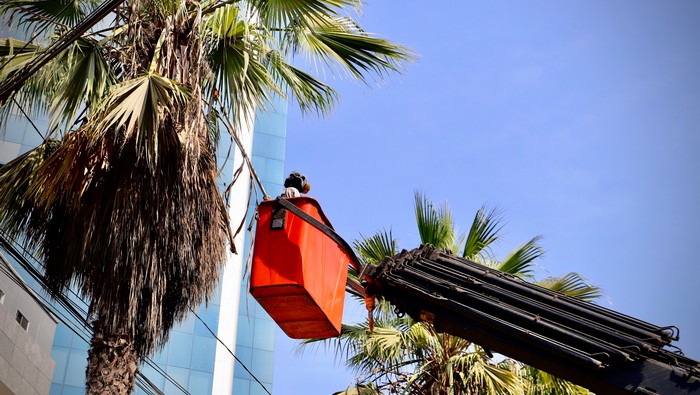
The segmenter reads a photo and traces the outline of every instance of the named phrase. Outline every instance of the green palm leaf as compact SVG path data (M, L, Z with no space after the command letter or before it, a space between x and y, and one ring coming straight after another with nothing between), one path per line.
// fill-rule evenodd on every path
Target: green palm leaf
M361 6L360 0L252 0L250 2L252 7L259 13L259 17L269 26L278 27L286 26L292 23L299 23L309 19L312 20L324 19L324 16L331 15L337 15L347 7L356 8Z
M372 383L366 384L360 384L358 383L352 387L345 390L333 393L333 395L379 395L383 394L379 390L376 385Z
M366 73L370 72L381 76L390 71L395 72L399 70L399 65L412 59L410 51L403 47L392 43L386 40L374 37L365 32L351 18L325 16L314 19L306 19L305 23L292 27L288 34L292 37L288 39L293 47L308 56L312 63L324 65L331 70L340 72L345 71L355 78L359 78Z
M220 99L224 107L233 109L234 113L238 114L234 121L238 122L252 119L256 106L263 106L269 105L273 92L281 95L285 94L275 83L266 66L262 62L261 57L270 51L263 35L264 31L259 30L243 19L237 6L230 4L217 9L204 23L205 35L209 38L211 47L208 53L208 62L214 76L210 89L217 86L220 93ZM305 96L302 100L309 98Z
M523 374L526 380L527 387L526 392L527 395L587 395L591 393L586 389L570 382L529 366L525 366L523 369Z
M384 259L396 255L398 252L397 243L392 234L391 230L387 231L383 230L369 237L363 237L359 240L353 241L353 246L358 253L360 257L365 263L376 264L380 262Z
M31 115L42 115L46 114L55 95L58 82L66 75L67 69L66 64L56 61L51 61L34 75L17 91L10 96L12 99L0 104L0 125L5 125L11 115L20 112L18 104ZM0 40L0 52L8 54L0 58L0 64L5 65L0 71L0 81L6 80L16 73L20 72L31 62L41 55L43 48L37 45L29 44L25 47L26 42L11 38Z
M137 160L144 160L151 165L158 161L159 127L165 114L175 113L177 109L182 107L188 96L188 90L171 80L153 73L149 73L116 85L110 93L101 109L92 119L93 124L91 128L95 133L95 138L103 137L111 128L121 131L119 140L126 142L135 139ZM178 140L174 130L168 130L171 134L168 138Z
M506 366L501 365L491 362L482 349L477 347L473 352L452 356L450 363L454 366L456 370L462 373L462 379L465 386L471 389L478 389L489 394L499 394L518 395L523 394L523 390L522 383L518 374L514 372Z
M302 71L286 62L278 51L271 51L267 53L267 63L274 78L280 86L285 87L292 92L300 107L303 112L314 111L319 114L324 114L329 112L337 98L337 92L327 85L316 79L309 74Z
M32 44L26 41L20 40L9 36L8 38L0 39L0 65L5 65L0 72L7 73L6 67L9 67L6 64L10 57L16 55L37 52L40 48L38 45Z
M444 203L442 207L438 208L421 193L417 191L414 196L414 205L416 221L420 238L422 244L430 244L440 249L447 251L453 251L456 244L456 233L453 227L452 217L447 203Z
M467 259L474 260L478 257L487 258L484 255L490 256L490 246L499 239L499 234L503 226L500 211L496 208L488 210L483 205L476 213L472 222L470 229L467 234L465 244L461 256Z
M99 43L92 39L81 39L57 60L69 66L66 76L59 84L58 91L52 104L51 112L54 114L52 124L66 123L68 127L75 118L77 112L86 108L95 108L115 82L115 77L107 61L104 49Z
M544 255L544 251L538 243L541 237L537 236L509 253L504 260L494 268L504 272L519 276L527 277L531 277L533 272L534 261Z
M21 26L28 27L43 28L47 26L74 25L85 17L100 2L97 0L5 0L0 7L0 13L8 15L11 21L15 22Z
M539 285L552 290L563 293L569 296L588 301L600 298L602 295L602 291L599 287L588 284L586 280L577 273L572 272L560 277L549 277L536 283Z

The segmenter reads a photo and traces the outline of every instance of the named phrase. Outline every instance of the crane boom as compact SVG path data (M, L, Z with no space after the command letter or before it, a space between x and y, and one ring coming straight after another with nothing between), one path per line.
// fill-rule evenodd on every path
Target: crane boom
M350 247L333 229L322 224L285 199L276 199L279 206L312 225L345 250L364 287L350 286L346 290L355 294L382 297L415 320L432 323L437 330L467 339L482 346L587 388L601 395L655 394L662 395L700 395L700 363L668 349L678 338L678 329L672 326L662 327L526 282L520 278L455 256L428 245L387 258L378 265L362 266Z
M679 338L676 327L660 327L629 316L528 283L519 278L455 256L426 245L385 260L377 266L367 266L365 273L371 278L366 291L384 298L416 320L430 322L440 331L468 339L484 347L585 387L599 394L623 395L634 394L700 394L700 363L664 348Z

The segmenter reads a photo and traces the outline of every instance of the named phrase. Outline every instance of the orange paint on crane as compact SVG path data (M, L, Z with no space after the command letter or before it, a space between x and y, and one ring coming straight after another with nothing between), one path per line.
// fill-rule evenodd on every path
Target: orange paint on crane
M351 259L332 239L302 219L289 212L284 215L283 226L279 229L272 229L273 219L277 223L278 216L273 217L276 211L281 208L274 200L262 202L258 208L259 218L256 230L251 277L250 292L271 317L290 338L300 339L311 338L326 338L338 336L340 333L348 265ZM330 227L332 227L316 200L308 197L296 197L287 200L308 214Z

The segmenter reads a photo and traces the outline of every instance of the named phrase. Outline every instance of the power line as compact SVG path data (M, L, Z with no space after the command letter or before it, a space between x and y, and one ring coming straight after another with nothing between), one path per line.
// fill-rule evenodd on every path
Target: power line
M12 99L15 104L19 109L34 129L45 142L46 138L41 132L35 124L28 115L27 113L24 109L14 97L12 97Z
M49 311L63 324L75 333L79 338L89 344L89 342L78 330L69 324L69 320L64 313L52 306L50 302L45 296L39 295L31 291L21 279L10 269L10 265L0 253L0 261L4 264L0 267L0 271L4 273L16 284L27 291L30 296L39 304ZM155 392L148 388L154 384L144 375L137 372L137 377L136 385L149 395L163 395L161 391ZM149 383L149 387L145 385Z
M56 293L51 291L43 276L39 272L24 256L25 253L37 264L41 265L37 259L22 246L20 247L24 253L23 254L16 250L14 243L10 242L4 233L0 232L0 244L20 265L45 291L53 295L53 302L58 302L59 305L64 308L74 321L71 320L50 301L45 296L39 296L42 300L34 299L39 303L54 314L59 320L82 340L89 344L90 342L88 338L91 334L92 330L92 326L87 322L87 311L82 309L77 303L71 300L63 293ZM185 387L184 387L148 357L144 357L144 362L148 364L158 373L163 376L185 394L190 394ZM142 387L142 383L151 383L148 387L152 386L152 382L145 377L142 372L137 371L137 377L142 376L146 379L136 383L146 393L155 395L162 394L162 392L154 392L146 388ZM73 326L77 324L82 326L87 332L79 333L78 329ZM67 290L84 303L86 302L71 289ZM17 280L13 278L13 281L18 284Z
M79 38L84 33L110 13L125 0L107 0L90 13L86 18L59 38L44 51L26 65L21 71L13 73L8 79L0 83L0 103L4 102L11 95L18 89L42 67L57 56Z
M0 232L0 243L18 262L46 291L51 292L42 274L30 263L25 259L24 255L28 256L37 264L41 266L40 261L35 257L22 244L17 244L24 254L17 252L15 246L8 240L4 232ZM85 317L87 316L87 311L69 298L63 292L54 296L57 302L68 311L73 318L89 332L93 331L91 326ZM195 318L201 322L216 341L223 345L225 348L244 369L263 389L267 394L272 395L267 388L235 354L214 332L204 320L190 307L190 311L194 314ZM185 394L189 394L189 392L171 376L149 357L145 357L144 363L166 378ZM67 320L61 319L62 322L85 342L89 343L89 340L79 334L77 330L67 323ZM42 297L45 302L41 303L51 310L58 317L58 311L46 298ZM67 290L87 307L86 301L73 290L69 288ZM148 380L149 386L154 384ZM65 313L59 313L64 316L65 318ZM86 336L91 333L85 333ZM145 388L143 392L147 392Z
M87 310L88 306L87 302L71 288L64 289L82 303L84 307L80 306L75 302L68 298L62 293L56 301L70 312L74 319L88 331L87 335L91 337L92 327L87 320L88 312ZM190 394L185 388L149 357L147 355L143 362L148 365L174 385L185 394ZM31 273L32 277L43 286L44 279L37 269L32 266ZM30 257L37 265L42 266L41 262L28 251L23 245L19 244L19 247L25 255ZM84 341L89 344L89 340L80 336ZM45 290L49 288L44 286ZM25 266L20 262L23 267ZM30 270L24 269L29 272Z
M234 358L246 371L263 389L267 394L272 395L265 385L251 372L248 368L235 354L213 331L207 324L207 323L203 321L195 311L190 307L190 310L195 316L205 327L218 342L225 347L225 348Z
M27 48L27 46L46 30L50 25L49 23L45 23L42 28L37 31L29 40L25 42L24 46L16 52L1 66L0 65L0 70L4 69L7 65L19 55L23 50ZM65 12L69 6L74 4L71 2L66 2L66 5L59 12L56 17L47 22L55 22L58 18L59 15L63 14L64 10Z
M82 307L62 293L55 295L55 301L70 313L74 320L85 329L87 338L77 334L76 329L66 324L72 330L83 340L89 344L89 338L92 333L92 326L87 320L88 313L86 301L71 288L64 289L74 296L78 301L82 302L85 308ZM13 245L8 246L5 235L0 239L0 243L4 244L6 250L9 248L13 249L11 253L25 270L48 292L52 293L41 273L32 265L27 261L24 260L24 256L19 254L15 251ZM185 394L190 394L187 390L149 357L145 357L144 362L150 366L158 373L164 377ZM25 255L30 257L37 265L42 266L40 261L35 257L22 245L18 244ZM47 301L52 308L54 306Z

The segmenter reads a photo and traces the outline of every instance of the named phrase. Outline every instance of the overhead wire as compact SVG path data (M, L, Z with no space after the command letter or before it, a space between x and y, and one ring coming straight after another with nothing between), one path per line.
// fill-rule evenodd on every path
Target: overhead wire
M9 240L4 233L0 231L0 246L11 255L28 274L42 287L44 291L52 295L51 301L45 296L33 293L42 300L35 299L41 305L48 310L63 324L74 333L82 340L89 344L92 330L92 326L87 320L87 310L85 310L65 294L52 292L41 273L28 261L24 255L28 255L36 263L40 265L39 261L20 244ZM190 395L186 388L153 361L150 357L145 357L144 362L153 368L157 373L161 375L186 395ZM67 290L87 306L84 300L71 289ZM163 393L150 391L148 388L142 388L147 393L156 395ZM56 303L67 311L62 311L53 304ZM19 246L23 253L17 252L16 246ZM146 381L142 380L142 384L146 382L153 384L146 377ZM142 372L138 371L137 376L144 376ZM75 326L82 326L81 331ZM19 285L20 285L16 279L12 280Z
M14 97L12 97L12 99L15 104L34 129L45 142L46 138L43 134L38 128L32 120L24 109Z
M26 41L24 45L16 52L0 67L0 71L3 69L23 51L32 42L47 30L50 25L49 23L45 23L30 39ZM55 22L58 15L61 15L70 6L74 4L71 2L66 2L66 5L58 12L57 16L52 19L47 22Z
M70 319L61 310L51 306L51 302L44 296L29 290L28 293L37 303L49 311L56 319L75 333L79 338L89 344L89 340L74 327L69 323ZM5 273L7 277L11 279L15 284L27 291L27 286L17 275L9 269L10 265L0 253L0 261L4 264L0 266L0 272ZM136 385L149 395L162 395L162 391L155 392L150 389L143 383L152 383L145 375L137 373L137 380Z
M125 0L107 0L95 9L82 21L72 28L49 46L40 54L29 62L23 69L14 73L7 79L0 84L0 103L4 102L11 95L27 80L42 67L54 58L79 38L85 32L100 21L115 9L115 8Z
M254 380L262 387L264 391L271 395L267 388L250 370L220 338L218 338L211 328L207 324L191 307L190 310L195 316L206 328L210 333L235 359ZM91 330L90 325L87 321L82 318L87 316L87 310L81 309L75 302L70 302L63 308L73 311L72 315L89 329ZM165 376L167 373L159 366L151 361L146 361L152 368ZM15 102L20 108L35 130L43 137L39 130L19 104ZM26 255L30 256L36 263L41 264L25 247L20 244L20 247ZM81 301L87 306L87 303L74 291L69 287L68 292L72 293L77 299ZM39 271L32 267L32 277L41 277ZM183 392L188 393L182 386L173 379L172 382ZM58 298L59 303L63 305L65 301ZM78 309L75 308L77 305Z
M87 331L80 334L76 328L68 324L68 319L60 319L59 314L65 317L64 313L55 314L59 312L46 297L40 296L43 300L42 305L51 310L66 326L83 340L89 344L90 342L87 336L91 336L92 327L85 317L87 317L87 310L71 299L63 292L54 296L56 302L66 309L72 318ZM29 274L45 291L53 294L41 273L26 258L26 256L30 257L36 264L41 265L40 261L20 243L11 243L4 233L0 230L0 245L14 257L18 262ZM224 347L253 379L260 385L267 394L272 395L265 385L256 376L214 332L204 320L190 307L190 310L197 320L201 322L214 339ZM143 362L152 368L158 373L163 376L185 394L190 394L187 390L173 378L154 361L150 357L146 357ZM72 289L65 289L87 307L85 300L81 297ZM23 252L16 251L16 247L20 248Z
M59 321L74 332L80 339L88 343L90 341L84 337L73 327L69 324L69 320L64 313L59 310L61 309L50 308L50 303L45 296L39 295L33 292L28 292L31 297L39 304L47 309ZM136 385L144 391L148 395L163 395L161 391L155 392L150 388L153 384L145 375L137 373L136 381ZM11 279L18 286L26 290L26 284L21 279L17 278L16 274L4 266L11 266L0 253L0 260L4 265L0 265L0 272L5 273L7 277Z
M213 331L208 325L207 323L203 321L195 311L190 307L190 311L194 314L196 318L200 320L205 327L211 334L234 358L244 369L263 389L267 394L272 395L270 391L267 388L250 370L235 354Z
M87 308L87 304L84 299L77 294L73 289L67 287L66 291L70 293L76 300L81 302L85 307L81 307L77 302L70 299L63 294L56 298L56 301L69 312L78 325L81 325L85 330L86 337L80 336L82 340L89 344L89 338L92 333L92 326L87 320L88 313ZM161 375L186 394L190 393L164 370L152 361L151 357L146 357L144 361ZM47 292L51 292L44 282L43 276L38 271L35 267L26 268L23 262L13 254L19 262L41 286L47 290ZM37 265L41 266L41 264L24 246L19 245L25 255L29 256ZM75 332L74 327L69 328ZM5 242L4 238L0 242Z

